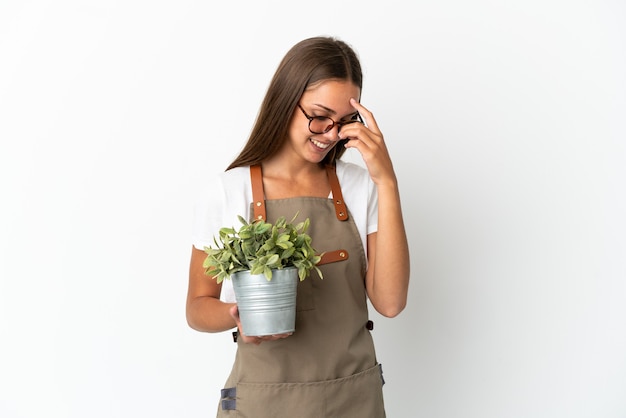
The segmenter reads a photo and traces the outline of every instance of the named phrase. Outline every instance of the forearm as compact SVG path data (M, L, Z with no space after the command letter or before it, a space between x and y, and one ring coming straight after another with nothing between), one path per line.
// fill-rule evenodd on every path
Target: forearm
M406 305L410 272L410 260L407 239L402 214L400 198L396 181L378 187L379 201L378 228L373 244L374 263L370 266L372 270L368 272L368 294L375 308L383 315L393 317L400 313Z
M190 327L198 331L207 332L220 332L234 328L236 325L234 318L230 315L229 310L235 303L226 303L210 296L198 296L188 301L186 313L188 323Z
M186 315L187 321L190 327L196 330L206 332L221 332L232 328L236 326L234 318L230 315L229 310L233 303L225 303L220 300L221 288L221 284L218 284L215 279L207 275L203 266L206 256L205 252L194 247L192 247L189 275L189 284L186 302Z

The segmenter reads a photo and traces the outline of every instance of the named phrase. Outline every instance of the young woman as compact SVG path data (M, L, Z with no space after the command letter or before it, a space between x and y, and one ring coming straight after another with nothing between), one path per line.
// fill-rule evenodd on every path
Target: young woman
M405 308L409 281L409 254L396 176L381 132L371 112L359 102L362 86L361 66L353 49L341 40L325 37L316 37L300 41L285 55L271 82L249 139L240 154L225 171L208 184L210 200L197 211L191 259L186 313L189 325L198 331L218 332L241 327L230 279L218 284L204 273L204 247L211 245L221 226L238 224L237 215L254 220L253 202L263 199L268 223L283 215L289 220L298 212L300 220L310 218L309 234L315 249L320 253L343 248L349 257L322 265L323 280L315 275L299 283L295 333L262 337L247 337L240 332L235 363L222 391L218 409L218 417L292 418L321 417L384 417L382 372L376 357L367 310L367 297L378 312L387 317L397 316ZM367 168L340 160L346 148L354 148L359 151Z

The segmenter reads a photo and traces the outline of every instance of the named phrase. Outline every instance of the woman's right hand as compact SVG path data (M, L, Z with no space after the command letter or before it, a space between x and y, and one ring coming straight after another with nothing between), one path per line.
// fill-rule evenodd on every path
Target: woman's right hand
M230 314L236 322L239 334L239 338L246 344L253 344L258 345L265 341L274 341L279 339L286 338L293 333L288 333L272 335L264 336L246 336L242 331L240 319L237 305L233 305L229 310Z

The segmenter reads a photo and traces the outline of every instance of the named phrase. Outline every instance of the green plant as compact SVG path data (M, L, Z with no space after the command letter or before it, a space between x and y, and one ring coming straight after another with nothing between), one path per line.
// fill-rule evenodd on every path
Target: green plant
M273 224L260 220L249 223L241 216L237 216L242 224L239 230L227 227L219 229L219 241L214 237L215 248L210 246L203 249L208 254L203 265L206 274L214 277L219 284L226 278L239 271L250 270L251 274L264 274L268 281L272 279L272 269L281 269L287 267L296 267L301 281L307 277L312 269L316 270L322 279L322 273L316 265L321 260L321 255L317 255L311 244L311 238L307 233L310 223L309 219L294 225L297 214L290 222L286 221L285 217L281 217Z

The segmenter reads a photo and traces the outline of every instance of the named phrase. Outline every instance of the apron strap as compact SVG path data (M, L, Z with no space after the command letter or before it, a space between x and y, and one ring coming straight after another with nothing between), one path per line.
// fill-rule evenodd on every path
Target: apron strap
M267 213L265 209L265 193L263 190L263 171L260 164L250 165L250 181L252 184L252 199L254 210L254 219L258 219L267 220ZM343 200L343 196L341 193L341 187L335 171L335 166L328 164L326 170L330 184L330 189L333 194L333 200L335 208L335 213L340 221L344 221L348 219L348 210ZM348 259L348 251L344 250L335 250L323 253L321 259L317 264L318 266ZM236 337L233 332L233 340L237 341Z
M260 164L250 166L250 171L254 208L254 219L266 220L266 213L262 175L262 168ZM336 215L338 220L343 221L348 220L348 212L343 197L341 189L336 172L335 166L330 164L326 166L327 174L331 188Z
M259 220L267 220L262 175L262 168L260 164L250 165L250 172L252 191L254 219ZM337 219L344 221L348 219L348 212L342 196L341 188L336 174L334 165L326 165L327 174L331 187ZM322 257L318 265L322 265L339 261L347 260L349 256L346 250L341 249L339 250L325 252Z
M345 204L336 172L335 165L327 164L326 169L331 188L337 219L341 221L346 221L348 218L348 212Z
M266 212L264 194L263 184L262 177L262 168L260 164L250 166L250 172L252 188L254 213L254 219L259 220L266 220Z
M339 261L347 260L349 257L347 250L339 249L341 250L337 250L325 252L321 255L321 260L317 264L318 266Z

